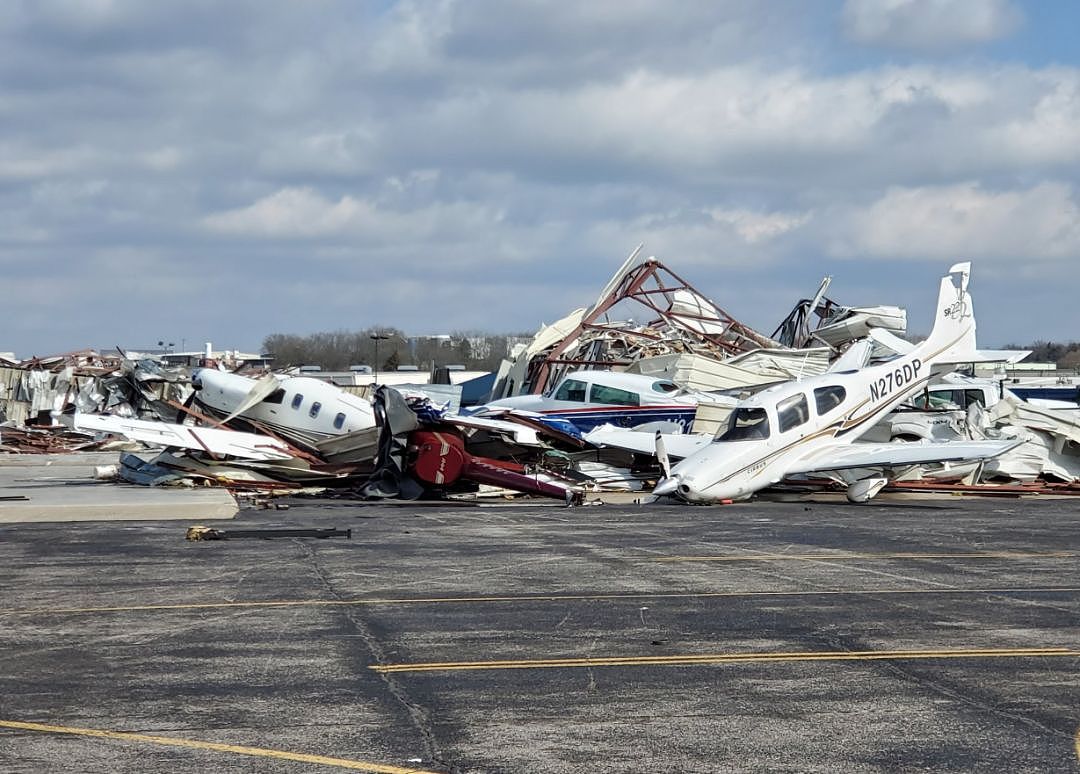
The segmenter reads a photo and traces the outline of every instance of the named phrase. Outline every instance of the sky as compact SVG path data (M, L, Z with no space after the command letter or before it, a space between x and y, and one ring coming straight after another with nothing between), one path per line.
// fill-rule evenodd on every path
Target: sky
M350 0L9 0L0 19L0 348L25 358L82 348L180 346L259 350L266 335L395 326L411 334L532 331L588 303L638 243L733 316L767 334L829 274L832 299L850 305L895 304L908 308L910 333L928 333L938 279L955 261L970 260L980 346L1080 338L1080 49L1080 3L1064 0L595 0L585 3L491 0L358 1Z

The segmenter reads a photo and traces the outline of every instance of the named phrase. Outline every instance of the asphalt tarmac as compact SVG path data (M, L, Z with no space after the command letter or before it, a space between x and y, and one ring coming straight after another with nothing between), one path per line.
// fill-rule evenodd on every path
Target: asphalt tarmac
M467 507L293 500L289 511L247 510L216 528L340 527L353 529L352 540L289 538L186 542L183 521L0 525L0 771L9 772L566 772L1063 772L1080 770L1080 501L949 498L915 502L878 500L864 507L838 503L765 503L729 506Z

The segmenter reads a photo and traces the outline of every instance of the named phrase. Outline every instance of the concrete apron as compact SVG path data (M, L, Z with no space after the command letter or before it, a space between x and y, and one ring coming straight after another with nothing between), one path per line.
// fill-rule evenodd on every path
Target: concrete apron
M94 466L118 464L119 452L85 452L62 454L0 454L0 498L26 496L26 500L0 500L0 523L39 522L233 519L238 511L237 502L226 489L215 487L188 489L177 487L146 487L120 483L98 481L94 479Z

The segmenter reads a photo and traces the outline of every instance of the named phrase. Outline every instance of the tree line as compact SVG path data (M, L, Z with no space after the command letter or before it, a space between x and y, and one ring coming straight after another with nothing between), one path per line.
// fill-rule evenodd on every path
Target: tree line
M266 336L263 341L263 352L274 356L274 367L303 366L318 366L327 371L343 371L357 365L377 366L379 371L392 371L403 365L413 365L425 371L434 366L463 365L469 370L496 371L501 360L507 356L509 344L521 338L531 339L531 334L497 335L458 331L445 336L408 336L398 328L387 326L374 326L363 330L320 332L304 335L277 333Z
M1026 358L1024 362L1039 363L1055 363L1059 369L1080 369L1080 342L1053 342L1040 340L1027 345L1007 344L1005 349L1031 350L1032 354Z
M408 336L398 328L387 326L375 326L361 330L321 332L304 335L273 333L263 340L263 352L274 355L276 367L310 365L319 366L324 370L343 371L354 365L377 366L380 371L394 371L401 365L414 365L425 371L432 367L456 364L463 365L469 370L495 371L514 342L531 340L533 334L485 334L476 332L458 331L445 336ZM1059 369L1080 369L1080 342L1053 342L1040 340L1027 345L1009 344L1004 348L1032 350L1027 362L1055 363ZM375 335L379 336L376 356Z

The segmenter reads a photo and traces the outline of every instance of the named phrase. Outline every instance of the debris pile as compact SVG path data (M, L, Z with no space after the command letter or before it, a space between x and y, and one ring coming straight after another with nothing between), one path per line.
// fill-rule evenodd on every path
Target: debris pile
M1080 482L1080 409L1023 402L994 382L979 383L942 375L958 363L1002 355L974 349L974 320L967 291L969 265L958 263L942 281L938 321L947 345L911 344L896 336L907 328L904 309L886 306L845 307L825 297L829 278L767 337L735 319L655 258L641 258L639 246L592 303L543 328L501 365L489 402L468 415L452 409L442 393L384 386L362 396L303 374L268 373L256 378L212 368L169 367L157 361L85 351L0 366L0 451L18 453L98 449L120 437L143 448L129 449L99 477L152 486L223 486L248 495L334 490L376 499L452 498L524 494L575 503L594 491L626 491L691 492L686 466L672 468L668 459L737 451L733 472L757 479L729 497L743 497L771 483L827 480L848 486L850 498L865 502L888 482L987 483ZM782 469L767 467L790 450L823 438L830 444ZM716 438L757 444L713 444Z
M581 368L627 370L670 378L697 389L718 389L775 380L777 372L746 377L745 361L741 377L725 382L711 372L724 373L723 363L736 356L762 350L779 352L786 349L778 342L738 321L655 258L641 259L640 245L601 291L593 305L572 311L559 321L542 327L529 345L519 345L497 374L492 400L528 393L544 393L557 384L567 372ZM792 367L778 366L783 379L822 372L828 363L829 349L791 355ZM612 321L620 312L640 314L643 310L650 320L640 324L629 317ZM773 366L789 357L789 352L772 361Z
M55 424L55 417L66 412L107 413L119 416L149 418L165 421L176 421L178 408L191 394L190 375L186 367L169 368L152 359L130 359L122 355L102 355L90 349L44 358L34 358L11 365L0 366L0 421L14 426L38 425L47 426Z

